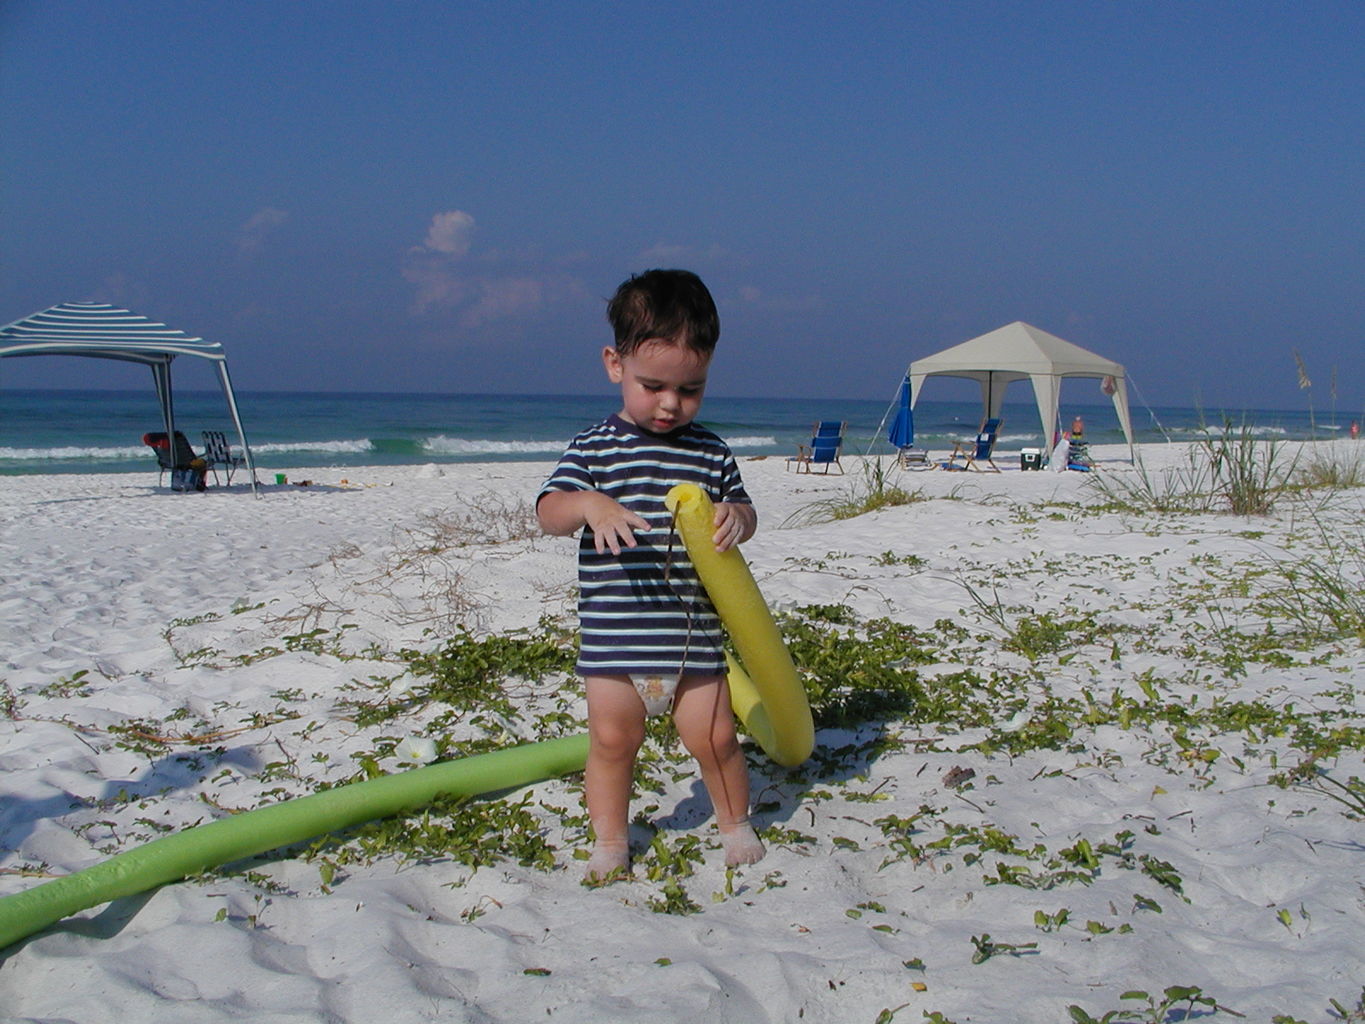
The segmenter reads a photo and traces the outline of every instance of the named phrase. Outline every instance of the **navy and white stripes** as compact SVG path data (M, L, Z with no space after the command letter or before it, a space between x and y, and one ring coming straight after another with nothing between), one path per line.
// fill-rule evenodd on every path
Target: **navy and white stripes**
M584 529L579 554L581 648L577 671L585 675L652 674L724 675L721 623L697 578L680 539L676 537L663 498L676 483L695 483L715 502L750 502L729 447L715 434L694 423L669 435L653 435L615 415L575 437L541 491L598 490L647 520L652 529L636 534L637 546L618 555L596 552L591 529Z
M49 354L93 355L151 364L164 363L178 355L194 355L223 362L224 358L222 344L204 340L127 310L107 304L86 302L82 303L62 303L0 328L0 356Z

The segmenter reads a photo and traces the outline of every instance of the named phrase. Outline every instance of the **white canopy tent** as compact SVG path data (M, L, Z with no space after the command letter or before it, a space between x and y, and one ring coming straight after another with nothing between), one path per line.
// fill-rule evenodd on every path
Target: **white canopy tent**
M1100 379L1105 392L1111 395L1117 417L1131 451L1133 443L1124 366L1025 323L1018 321L911 363L907 375L910 381L912 409L928 377L947 376L975 379L981 383L984 418L999 418L1007 385L1014 381L1031 380L1041 424L1044 451L1051 447L1054 433L1059 427L1058 410L1061 379L1071 377Z
M226 403L237 432L253 493L259 493L252 454L246 439L228 373L226 358L220 343L206 341L124 309L101 303L62 303L0 328L0 357L64 355L114 359L148 365L152 371L167 437L174 438L175 428L170 366L176 356L187 355L208 359L215 363Z

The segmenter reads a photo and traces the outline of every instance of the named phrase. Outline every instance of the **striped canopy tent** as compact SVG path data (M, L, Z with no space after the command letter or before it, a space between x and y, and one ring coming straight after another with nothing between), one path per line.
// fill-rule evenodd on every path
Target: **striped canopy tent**
M175 427L170 365L177 356L193 356L214 362L225 399L236 430L254 494L258 491L254 464L232 389L224 352L220 343L206 341L129 311L103 303L62 303L0 328L0 357L63 355L114 359L148 365L152 371L167 436L174 437Z

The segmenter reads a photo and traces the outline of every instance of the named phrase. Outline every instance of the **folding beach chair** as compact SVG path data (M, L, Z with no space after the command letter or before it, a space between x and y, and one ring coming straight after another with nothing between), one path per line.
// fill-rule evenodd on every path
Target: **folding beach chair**
M930 460L927 449L915 446L915 426L913 409L911 403L911 385L909 377L905 377L900 386L896 402L897 412L888 429L887 436L888 442L897 449L897 457L900 467L904 469L932 469L934 464Z
M955 442L953 451L946 462L941 464L943 469L963 471L971 469L986 472L1000 472L999 467L994 464L992 457L993 449L996 443L1001 422L998 417L984 421L975 439L968 441ZM988 470L977 464L983 462L990 466ZM956 464L960 457L962 465Z
M171 472L171 488L176 491L205 490L206 463L195 454L183 433L176 430L173 445L164 431L147 433L142 436L142 442L152 449L159 466L158 486L162 483L167 472Z
M221 483L217 470L218 465L224 468L228 485L230 485L233 473L246 462L243 457L232 455L224 431L202 431L205 451L204 460L208 469L213 472L216 483Z
M837 467L841 475L844 471L839 460L846 423L842 421L820 421L813 426L811 445L800 445L796 456L790 457L787 461L787 468L794 468L798 473L803 472L811 473L816 465L822 466L822 473L827 474L831 466Z
M899 448L898 455L898 462L901 467L908 470L929 469L933 468L927 449L910 446Z

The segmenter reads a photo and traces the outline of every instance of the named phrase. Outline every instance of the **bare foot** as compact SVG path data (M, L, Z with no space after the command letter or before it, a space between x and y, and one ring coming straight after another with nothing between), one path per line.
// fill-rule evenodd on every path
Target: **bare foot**
M585 870L584 881L590 884L602 884L629 873L629 855L628 844L625 839L613 840L599 840L595 844Z
M734 823L718 826L727 866L732 867L755 863L765 857L766 849L746 818Z

